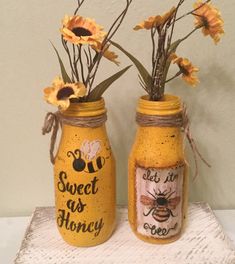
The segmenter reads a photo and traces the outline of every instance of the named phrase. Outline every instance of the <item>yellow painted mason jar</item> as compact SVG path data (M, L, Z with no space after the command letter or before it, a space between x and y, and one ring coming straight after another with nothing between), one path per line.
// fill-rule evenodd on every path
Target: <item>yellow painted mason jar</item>
M128 204L129 223L133 231L138 238L149 243L168 243L177 240L181 235L185 222L187 211L187 201L188 183L187 168L184 155L183 140L181 129L183 120L182 113L182 105L179 97L171 95L165 95L162 101L149 101L147 96L141 97L138 103L137 112L137 119L138 127L134 144L129 157Z
M106 112L104 99L94 102L72 103L66 111L61 113L60 118L62 125L62 133L57 155L55 159L54 170L55 201L56 207L56 220L59 232L65 241L71 245L79 247L83 247L94 246L104 242L111 236L115 226L115 161L111 149L105 126L106 116Z

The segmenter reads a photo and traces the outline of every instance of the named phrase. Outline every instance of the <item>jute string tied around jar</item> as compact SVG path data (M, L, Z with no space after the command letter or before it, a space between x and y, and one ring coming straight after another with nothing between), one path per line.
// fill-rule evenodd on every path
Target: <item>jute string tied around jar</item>
M163 116L157 115L147 115L140 113L137 112L136 117L136 121L140 126L147 127L151 127L155 126L160 127L181 127L183 132L184 132L185 137L187 138L192 150L194 158L195 166L195 174L193 179L195 179L198 175L199 170L198 169L198 156L208 167L212 167L211 166L203 157L199 151L196 144L191 132L190 127L190 123L189 118L187 113L187 109L185 105L183 105L182 110L180 113L172 115L167 115Z
M55 157L54 152L57 135L60 128L63 124L66 125L79 127L88 128L94 128L99 127L105 123L107 119L107 117L106 113L103 114L98 116L86 117L77 117L65 116L60 112L58 111L54 113L48 112L45 118L44 124L42 129L42 133L43 135L51 133L50 150L50 159L52 164L56 163L55 162Z

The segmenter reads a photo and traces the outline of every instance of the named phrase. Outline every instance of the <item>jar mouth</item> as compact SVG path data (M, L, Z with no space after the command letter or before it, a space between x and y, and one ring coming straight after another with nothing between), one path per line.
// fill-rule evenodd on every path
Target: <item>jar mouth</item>
M62 113L63 115L68 116L85 117L94 116L98 116L106 113L105 102L103 98L101 98L101 99L97 101L87 102L71 103L68 109Z
M173 95L169 94L165 94L162 100L160 101L150 101L148 95L141 96L139 100L137 108L137 112L148 115L169 115L176 114L182 111L182 105L180 97Z

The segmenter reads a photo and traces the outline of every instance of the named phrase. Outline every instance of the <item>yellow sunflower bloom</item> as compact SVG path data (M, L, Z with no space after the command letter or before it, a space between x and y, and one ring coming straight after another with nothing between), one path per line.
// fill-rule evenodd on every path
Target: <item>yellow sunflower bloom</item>
M199 83L199 80L195 74L195 73L199 71L199 70L197 67L193 66L191 62L186 58L183 58L179 57L175 54L173 54L172 56L171 54L171 58L173 62L173 63L177 64L182 74L182 79L190 85L194 87Z
M223 30L224 23L219 10L216 8L210 3L203 4L202 0L198 0L194 5L194 9L198 9L193 12L194 13L195 21L195 26L198 27L202 27L202 31L205 36L206 36L210 35L216 44L220 41L222 33L223 35L224 33L224 28ZM200 8L198 7L203 6Z
M159 26L164 26L167 21L173 16L176 10L175 6L174 8L173 6L170 11L169 11L163 15L152 16L140 23L134 27L134 30L146 29L147 30L154 28L161 27Z
M109 60L113 62L118 66L120 65L120 62L117 60L118 56L115 52L109 50L109 46L111 45L106 45L105 50L103 54L104 57ZM92 45L92 47L95 51L100 52L101 52L101 47L102 43L101 42L97 42L96 45Z
M85 18L80 16L65 16L65 17L62 22L63 24L63 28L61 29L61 33L64 39L65 40L77 45L80 44L84 44L95 45L97 41L98 42L102 41L106 34L103 30L104 29L93 20L89 18Z
M62 79L60 77L56 77L52 83L52 86L44 89L44 99L49 103L58 107L59 107L59 109L63 111L67 109L69 107L70 103L70 99L75 98L83 97L86 93L86 89L83 83L64 83Z

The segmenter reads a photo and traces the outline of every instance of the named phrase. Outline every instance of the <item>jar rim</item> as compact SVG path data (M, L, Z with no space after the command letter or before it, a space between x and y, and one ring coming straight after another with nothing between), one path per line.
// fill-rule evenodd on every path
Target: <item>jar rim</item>
M68 116L84 117L97 116L101 115L106 113L107 111L105 107L105 102L103 96L100 100L88 102L71 103L68 109L62 113L63 115Z
M144 95L140 97L139 102L138 100L137 112L148 115L169 115L176 114L182 111L182 103L180 97L173 95L169 94L165 94L162 101L150 101L148 95Z

